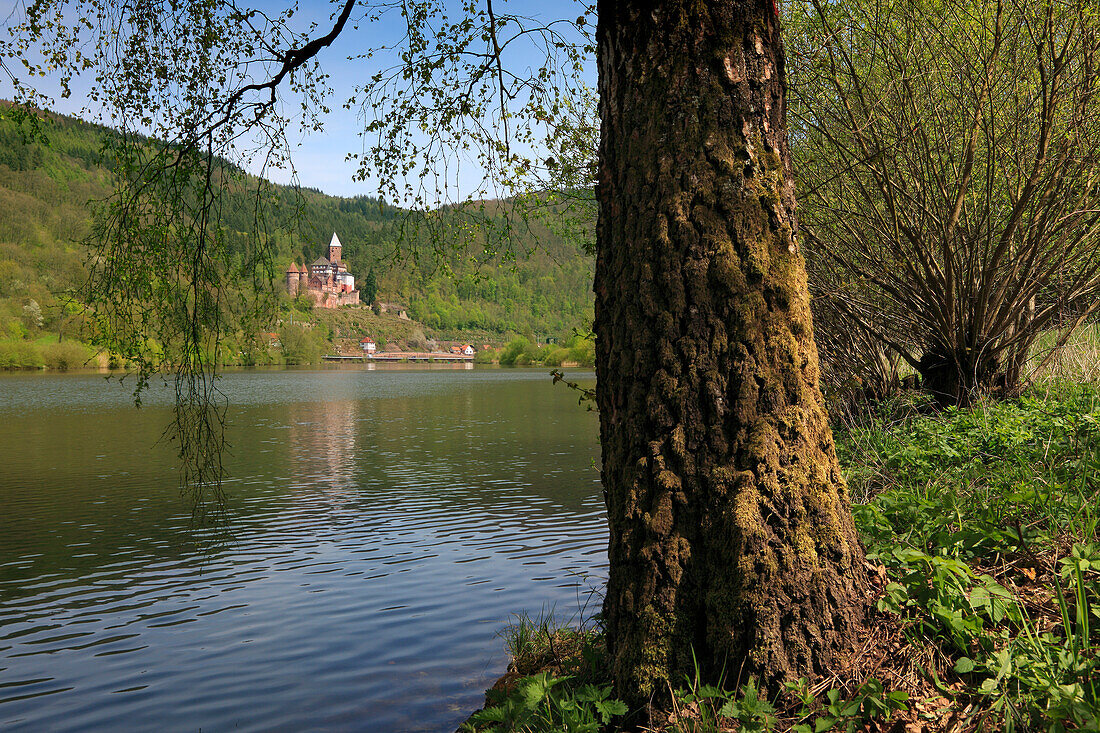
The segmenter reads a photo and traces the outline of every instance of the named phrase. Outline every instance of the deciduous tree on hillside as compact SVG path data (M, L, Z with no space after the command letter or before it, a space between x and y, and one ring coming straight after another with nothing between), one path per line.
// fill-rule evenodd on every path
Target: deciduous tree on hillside
M599 158L596 293L597 364L604 486L611 528L610 575L604 611L618 693L639 704L663 695L698 663L705 675L757 676L764 685L825 671L860 639L868 593L862 556L821 399L785 127L784 57L773 0L641 2L601 0L596 37L602 127ZM133 241L162 258L175 253L185 286L179 307L195 330L216 322L215 232L189 226L218 201L212 167L250 125L265 124L279 136L276 98L338 33L344 32L355 1L338 7L332 31L317 39L248 30L266 17L211 2L175 18L166 4L105 12L98 23L116 26L143 62L105 73L113 91L107 98L126 112L155 108L155 76L174 81L193 114L167 113L172 142L136 170L128 166L99 253L108 260L130 254L116 245ZM520 135L506 99L513 88L502 62L504 20L487 1L453 22L435 1L403 4L409 31L401 59L415 87L398 106L409 122L443 110L451 128L487 125L477 117L498 100L503 145L489 145L490 168L506 174L524 166L507 139ZM461 68L471 77L418 86L464 53L477 61ZM182 58L207 75L208 88L171 76ZM250 67L260 80L235 76L244 65L233 54L260 54L276 61ZM444 16L445 26L482 50L433 34L427 20ZM127 208L152 193L177 197L175 207ZM145 33L172 38L171 28L185 46L156 47ZM190 41L195 23L208 29L205 48ZM553 93L524 111L552 113ZM185 242L171 227L179 223L196 238ZM53 37L68 41L66 25Z

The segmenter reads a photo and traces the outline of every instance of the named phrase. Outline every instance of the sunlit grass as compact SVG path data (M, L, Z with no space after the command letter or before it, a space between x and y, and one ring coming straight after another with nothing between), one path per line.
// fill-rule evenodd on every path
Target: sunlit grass
M1043 381L1069 381L1083 383L1100 384L1100 324L1090 324L1075 331L1069 338L1063 348L1051 352L1055 342L1055 335L1049 333L1040 338L1032 351L1032 360L1037 368L1037 377Z

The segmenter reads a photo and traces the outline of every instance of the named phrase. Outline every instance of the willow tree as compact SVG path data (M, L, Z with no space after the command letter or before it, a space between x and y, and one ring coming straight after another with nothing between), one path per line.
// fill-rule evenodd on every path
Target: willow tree
M755 676L763 685L826 671L859 640L868 595L863 560L821 399L785 124L784 57L772 0L631 2L603 0L597 7L596 49L600 103L596 293L597 367L604 485L610 524L610 574L604 612L618 693L638 703L663 695L699 664L706 676ZM385 108L367 130L378 135L375 152L385 173L432 172L430 160L448 135L481 143L488 169L514 181L541 157L521 151L538 141L526 125L517 125L517 104L530 126L561 119L565 135L549 130L549 147L570 134L560 114L584 105L567 103L552 76L512 77L505 68L503 50L522 38L543 38L550 58L564 43L551 22L534 30L517 17L497 15L488 1L466 5L464 17L448 18L443 2L400 3L408 30L395 72L374 75L361 94ZM207 74L208 89L181 83L191 116L172 113L174 144L163 148L168 165L176 151L197 150L199 170L253 124L281 125L276 97L349 22L355 0L343 0L331 32L314 40L276 32L285 19L207 2L198 19L213 31L188 48L201 60L203 44L259 55L264 63L183 66ZM107 20L137 12L136 22L122 24L144 63L126 68L121 91L110 98L128 110L144 110L157 99L149 74L170 79L179 50L167 42L154 54L138 32L191 38L188 17L172 22L175 5L142 5L134 12L95 0ZM186 264L209 242L172 238L142 243L170 249ZM146 178L119 177L121 200ZM101 229L106 242L147 230ZM197 176L204 195L216 190L209 176ZM149 210L139 222L170 226ZM103 245L98 250L109 264L118 249ZM204 311L187 310L196 324L205 327ZM216 287L216 273L203 280L203 294ZM402 133L413 125L428 139ZM191 210L167 213L185 220ZM577 70L576 53L565 58Z
M803 194L803 222L812 254L812 281L832 328L827 340L840 354L857 352L881 367L903 359L942 403L959 404L991 391L1014 394L1026 383L1034 345L1044 334L1061 343L1100 306L1100 87L1100 12L1088 0L869 0L798 0L787 5L797 27L797 63L792 74L799 140L797 169Z

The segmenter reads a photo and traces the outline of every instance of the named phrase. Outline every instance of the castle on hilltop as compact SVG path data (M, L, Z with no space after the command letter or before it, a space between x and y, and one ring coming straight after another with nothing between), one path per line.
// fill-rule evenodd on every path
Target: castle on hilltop
M334 308L344 305L356 305L360 304L359 291L355 289L354 276L348 272L346 264L341 261L342 245L335 231L328 246L327 257L321 256L307 267L292 263L286 272L286 283L288 292L291 296L306 295L313 303L313 307Z

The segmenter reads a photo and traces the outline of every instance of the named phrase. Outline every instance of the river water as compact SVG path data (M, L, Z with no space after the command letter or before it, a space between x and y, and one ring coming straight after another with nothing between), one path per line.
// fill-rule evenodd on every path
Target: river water
M173 447L156 443L169 415L171 389L154 384L140 411L132 406L130 387L89 374L0 374L0 730L146 730L191 731L274 730L452 731L481 701L484 690L508 663L500 632L517 614L551 610L562 619L599 607L589 592L602 585L606 564L606 530L598 477L597 421L542 370L436 368L358 368L234 372L221 379L229 404L231 542L212 547L192 525L189 505L179 494Z

